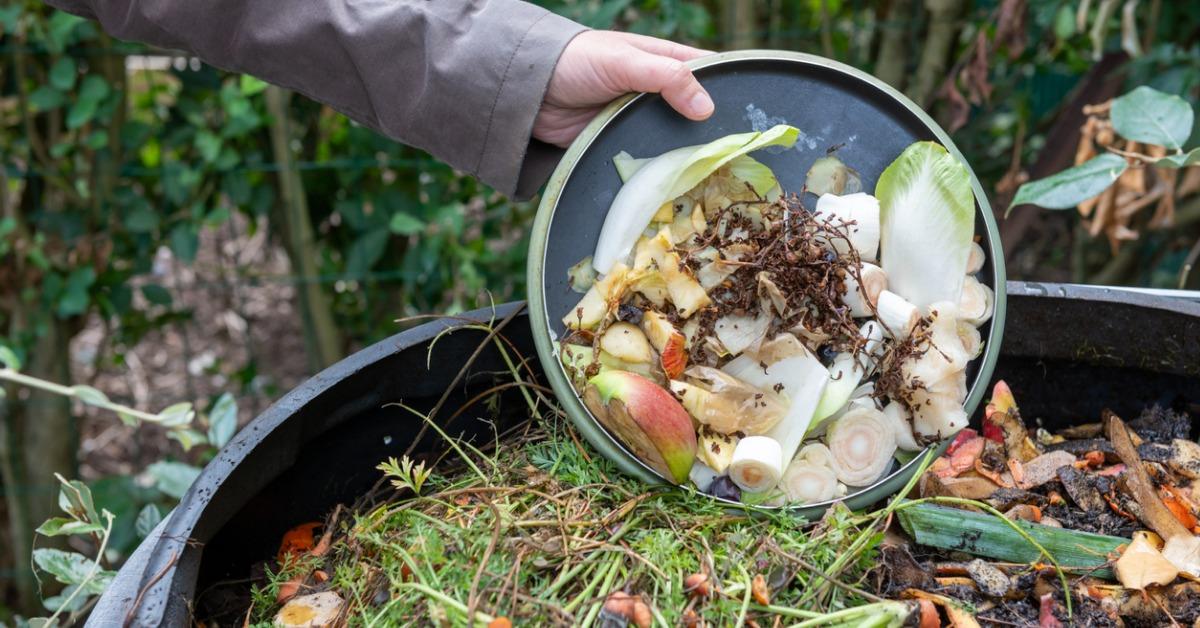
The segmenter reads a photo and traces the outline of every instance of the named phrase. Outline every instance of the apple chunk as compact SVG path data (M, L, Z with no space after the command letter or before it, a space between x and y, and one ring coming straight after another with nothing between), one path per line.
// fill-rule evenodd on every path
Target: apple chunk
M636 326L627 322L617 322L607 328L600 339L600 346L602 350L623 361L637 364L651 362L653 358L653 353L650 345L644 333Z
M687 479L697 450L696 433L690 416L670 393L647 378L626 371L606 371L592 378L584 394L584 402L596 418L640 459L667 479L679 485Z
M662 368L668 379L677 379L687 366L686 337L671 324L665 315L652 310L644 313L641 325L650 343L659 354Z

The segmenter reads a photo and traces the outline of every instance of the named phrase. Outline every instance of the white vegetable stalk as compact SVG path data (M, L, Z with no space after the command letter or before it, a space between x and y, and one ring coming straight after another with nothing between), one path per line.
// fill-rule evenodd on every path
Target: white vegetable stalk
M981 283L974 276L967 276L964 281L963 288L959 303L959 314L961 319L969 322L977 327L982 325L991 318L993 310L994 294L991 288Z
M859 408L846 413L831 426L827 435L828 446L832 455L833 469L838 479L849 486L865 486L879 478L890 466L896 447L895 433L879 410Z
M845 231L846 238L838 237L830 238L828 245L840 255L847 255L851 247L857 252L860 259L867 262L877 262L880 237L880 202L873 196L862 192L840 196L824 193L817 201L814 213L817 217L826 220L832 227Z
M887 275L880 267L870 263L862 263L857 277L852 273L846 273L844 280L845 287L844 302L850 309L851 315L858 318L873 316L878 297L887 287Z
M749 436L739 441L728 469L729 476L742 490L752 492L765 492L777 486L782 478L784 457L780 442L768 436Z
M883 290L879 295L876 302L876 314L886 333L897 339L902 340L909 337L921 318L920 312L916 306L897 294L888 290Z
M815 423L831 416L844 406L867 373L873 371L875 366L874 361L883 339L883 331L878 322L872 320L865 323L860 329L859 335L867 341L860 356L853 352L843 352L835 358L829 370L829 380L813 418Z
M892 429L898 449L912 452L919 451L923 448L915 441L910 412L900 402L892 401L882 409L883 416Z
M838 487L838 479L834 472L828 467L798 458L787 467L780 484L789 501L804 504L809 504L826 501L832 499L837 495Z
M976 210L970 175L964 165L938 143L926 141L912 144L881 173L875 188L881 211L881 266L888 274L889 288L921 309L939 301L949 300L955 303L959 300L973 236Z
M979 272L982 268L986 259L986 255L982 246L977 242L972 241L967 260L966 274L972 275Z
M782 476L785 463L793 458L807 431L828 379L828 373L818 360L791 335L782 335L762 345L756 356L744 355L726 364L725 371L750 384L764 390L774 390L778 385L790 403L784 417L766 433L766 437L775 443L777 450L757 441L744 446L749 437L739 441L729 470L731 479L745 490L754 492L774 487ZM756 479L772 477L775 481L764 488L750 488L759 484ZM765 370L759 362L767 363Z
M966 393L965 368L971 357L958 334L957 306L948 302L939 302L930 306L929 338L921 344L925 350L919 355L905 362L901 367L902 378L910 388L914 432L920 436L937 439L947 438L967 425L967 416L962 406Z
M756 318L743 315L727 315L717 320L714 326L714 331L717 338L732 356L738 356L763 338L766 334L773 318L768 310L762 310Z

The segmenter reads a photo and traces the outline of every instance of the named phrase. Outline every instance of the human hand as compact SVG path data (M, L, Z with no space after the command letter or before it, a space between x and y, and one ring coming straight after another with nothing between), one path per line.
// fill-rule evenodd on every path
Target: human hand
M604 106L617 97L630 92L659 92L675 110L691 120L704 120L712 114L714 106L711 98L683 62L709 53L705 51L661 39L612 31L586 31L574 37L561 54L533 126L533 138L565 148Z

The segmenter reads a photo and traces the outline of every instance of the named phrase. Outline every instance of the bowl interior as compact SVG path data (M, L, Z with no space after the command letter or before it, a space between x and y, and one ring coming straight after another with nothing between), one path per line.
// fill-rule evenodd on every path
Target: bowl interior
M812 163L836 145L838 157L861 174L864 191L873 191L879 174L913 141L936 140L958 154L946 134L921 111L889 87L856 70L818 57L769 51L715 54L700 63L695 72L716 103L715 114L705 122L691 122L676 114L659 95L643 94L612 106L583 132L552 177L538 214L530 256L531 317L540 359L569 415L594 445L629 472L648 480L661 480L602 429L578 400L554 354L549 340L566 335L561 319L582 297L570 288L567 270L593 251L609 206L621 184L611 159L623 149L636 157L651 157L677 147L707 142L728 134L765 129L782 122L800 128L800 139L792 149L763 149L752 155L773 169L785 191L799 190ZM986 354L972 364L969 412L979 402L990 373L1003 324L1003 264L990 208L972 173L978 203L976 232L989 256L979 280L997 290L997 317L982 329ZM807 194L806 205L811 207L816 198Z

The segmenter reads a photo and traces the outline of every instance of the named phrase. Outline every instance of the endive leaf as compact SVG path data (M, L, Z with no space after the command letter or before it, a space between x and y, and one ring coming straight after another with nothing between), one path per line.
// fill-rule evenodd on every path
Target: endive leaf
M729 135L704 145L686 147L670 151L652 159L635 169L612 203L601 231L593 261L594 268L605 274L614 263L626 257L638 238L660 206L688 191L718 169L744 154L769 146L792 146L798 135L798 129L785 125L778 125L766 131ZM634 165L623 159L627 166Z
M969 173L965 167L942 146L934 142L925 141L912 144L881 174L876 187L881 213L881 265L887 274L890 289L923 310L937 301L959 302L974 230L975 204Z

